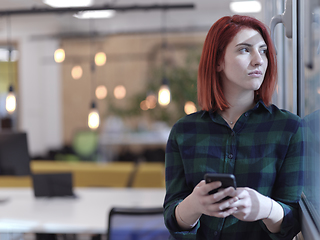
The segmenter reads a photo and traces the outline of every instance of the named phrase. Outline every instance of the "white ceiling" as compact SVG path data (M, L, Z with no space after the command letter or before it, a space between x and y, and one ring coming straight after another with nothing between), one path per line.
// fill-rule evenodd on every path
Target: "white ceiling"
M27 35L31 37L58 37L65 34L77 34L81 33L86 34L93 31L103 34L142 31L156 31L160 29L164 26L163 19L163 13L159 10L154 10L150 11L137 11L117 13L112 19L84 20L74 18L71 13L55 14L13 15L10 17L11 25L11 36ZM168 3L173 4L194 3L195 9L169 10L166 14L166 28L169 30L184 30L188 29L193 31L202 30L207 31L214 21L224 15L231 15L229 8L229 2L232 0L95 0L95 5L114 4L118 6L162 4ZM0 11L4 11L10 9L30 9L34 7L43 8L48 6L43 4L41 0L1 0L0 7ZM7 17L4 16L0 18L0 38L6 39L7 29ZM254 15L259 18L261 15Z

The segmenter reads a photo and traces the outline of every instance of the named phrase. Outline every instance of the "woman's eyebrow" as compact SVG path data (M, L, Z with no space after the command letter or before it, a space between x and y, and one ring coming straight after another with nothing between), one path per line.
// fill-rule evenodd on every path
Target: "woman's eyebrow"
M246 46L251 47L254 45L247 43L240 43L236 45L236 47L241 46ZM265 44L261 44L263 45L259 46L259 48L267 47L267 45Z
M244 43L240 43L235 46L237 47L238 46L242 46L242 45L250 47L252 47L252 44Z

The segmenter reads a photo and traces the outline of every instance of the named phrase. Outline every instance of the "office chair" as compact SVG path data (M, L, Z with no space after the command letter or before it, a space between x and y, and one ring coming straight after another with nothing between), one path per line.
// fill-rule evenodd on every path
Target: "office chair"
M168 239L170 235L164 223L163 211L163 207L155 208L123 208L115 207L110 210L108 218L109 218L108 225L107 240L161 240Z

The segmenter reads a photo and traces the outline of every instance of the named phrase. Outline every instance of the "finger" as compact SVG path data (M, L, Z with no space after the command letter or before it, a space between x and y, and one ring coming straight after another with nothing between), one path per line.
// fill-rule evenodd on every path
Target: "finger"
M233 197L235 198L232 198L225 200L218 204L218 209L221 211L223 211L230 208L235 208L236 206L237 205L233 205L239 200L237 197Z
M216 182L207 183L204 187L204 192L205 190L207 194L211 191L220 187L221 187L222 183L219 181L214 181Z
M236 192L234 188L232 187L228 187L230 188L227 188L217 192L218 193L213 194L213 197L216 202L223 200L226 197L232 197L236 196Z
M203 180L199 182L196 186L197 187L201 187L205 185L205 183L206 185L205 180Z
M232 187L229 187L224 190L227 195L227 196L231 197L235 197L237 194L236 190Z
M205 181L206 180L203 180L199 182L194 189L194 190L200 194L201 195L207 195L207 189L206 191L207 187Z
M236 195L239 199L243 199L247 197L248 195L248 191L244 188L237 188L236 191Z
M213 216L221 218L223 218L227 217L231 215L236 211L237 211L237 208L229 208L224 211L216 212L213 214Z

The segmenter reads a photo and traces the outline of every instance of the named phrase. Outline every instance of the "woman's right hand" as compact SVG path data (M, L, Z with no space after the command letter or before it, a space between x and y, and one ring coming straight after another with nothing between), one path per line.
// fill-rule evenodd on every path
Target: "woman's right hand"
M213 190L218 188L221 186L221 182L213 182L206 184L203 179L199 184L197 184L192 193L187 197L176 207L175 211L176 219L181 228L186 230L191 228L195 225L202 214L206 214L206 215L220 218L224 218L228 216L233 214L237 209L236 207L231 208L230 205L239 200L236 196L236 191L234 188L230 187L217 192L217 193L209 195L208 193ZM226 200L222 200L228 196L232 198Z
M203 179L194 189L191 195L189 196L191 201L192 201L195 208L200 213L220 218L224 218L234 213L238 208L230 208L230 205L239 200L236 196L236 190L232 187L227 188L221 190L216 193L210 195L207 193L221 186L221 182L217 181L218 182L213 182L206 184ZM228 196L232 198L225 200L223 199Z

